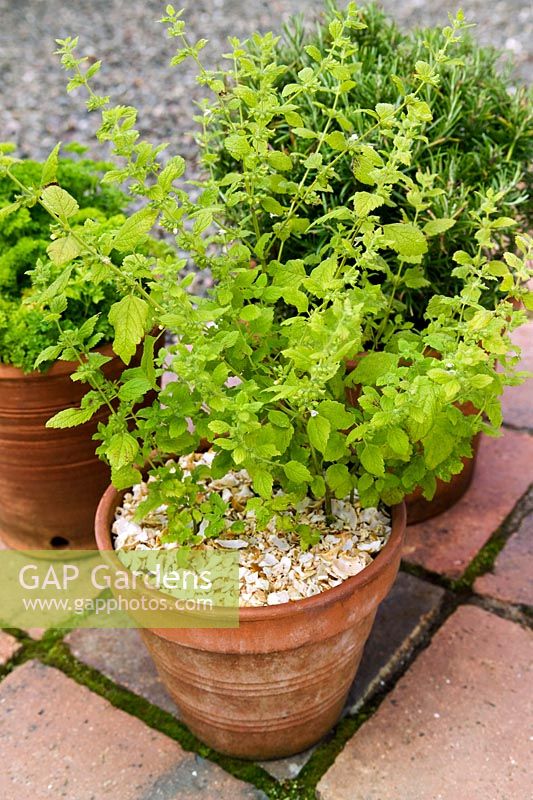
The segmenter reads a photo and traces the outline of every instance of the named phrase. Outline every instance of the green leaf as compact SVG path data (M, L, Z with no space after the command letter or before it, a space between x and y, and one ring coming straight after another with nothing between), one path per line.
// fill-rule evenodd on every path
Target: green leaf
M319 475L315 475L310 485L311 491L316 498L324 497L325 493L325 482L323 477Z
M78 241L71 235L52 241L47 248L47 253L51 261L57 266L62 266L68 263L78 256L81 251L81 247Z
M425 101L418 100L410 103L410 111L414 114L417 119L426 122L432 121L432 114L431 110L429 106Z
M79 206L76 200L67 192L56 185L45 187L41 195L41 199L43 204L48 211L62 219L65 220L74 215L78 211Z
M225 138L224 145L231 156L237 160L241 160L251 152L251 147L246 137L241 134L233 134Z
M384 475L384 460L380 449L377 445L367 444L362 450L360 458L361 463L365 470L373 475L380 477Z
M361 192L356 192L354 196L354 206L357 216L364 217L371 213L371 212L385 203L383 198L375 194L369 192L363 191Z
M456 220L451 218L441 218L439 219L431 220L424 225L423 230L426 235L430 237L443 233L452 227L456 224Z
M363 473L359 479L358 478L357 487L359 492L364 492L369 490L374 484L374 479L371 475L367 473Z
M413 267L406 270L403 275L403 281L406 286L413 289L420 288L430 285L430 282L426 279L422 267L418 266L417 267Z
M418 60L415 64L415 69L418 75L426 79L431 77L432 73L432 69L431 65L427 62L422 60Z
M21 201L16 201L1 208L0 209L0 223L11 214L18 210L21 206Z
M316 414L315 416L311 416L307 423L307 431L311 445L321 453L324 454L327 448L329 437L331 430L331 424L326 418Z
M396 111L396 107L390 103L381 102L377 103L375 109L378 116L382 121L390 122L394 118Z
M119 491L130 487L141 482L142 478L140 471L129 465L117 470L112 468L111 480L114 487Z
M137 401L143 398L145 394L153 388L151 383L145 375L141 374L138 374L134 377L130 378L123 383L119 391L119 399L126 401Z
M313 477L307 467L299 462L294 460L292 460L283 465L284 472L289 481L299 484L304 483L312 483Z
M281 428L287 428L291 427L290 421L287 415L280 411L276 410L271 410L268 415L269 421L274 425Z
M351 427L354 423L354 419L353 414L346 410L343 404L335 401L327 400L320 402L318 409L321 416L327 418L335 430L343 430Z
M91 406L90 407L81 409L79 408L69 408L61 411L47 421L46 426L48 428L58 429L74 427L85 423L91 419L98 408Z
M239 318L246 322L252 321L258 318L261 314L261 310L258 306L253 304L250 304L243 307L238 313Z
M331 462L338 461L348 455L349 451L346 442L346 437L338 432L332 432L330 436L325 454L324 453L325 460Z
M115 338L113 344L113 350L127 365L146 331L148 316L148 304L142 299L134 295L127 295L112 306L109 312L109 320L115 331Z
M118 470L127 465L131 464L137 455L139 448L137 440L132 435L127 432L121 432L113 435L105 451L111 466L114 470Z
M346 149L347 145L346 139L343 133L339 131L334 131L326 135L325 140L333 150L342 151Z
M447 459L453 451L456 440L454 432L450 428L450 423L448 419L440 421L433 426L426 437L423 438L424 454L424 459L425 463L429 469L434 469L441 463Z
M322 164L322 154L318 152L311 153L304 161L303 164L307 169L319 169Z
M470 379L470 384L476 388L485 388L493 383L494 379L493 377L489 375L478 374L472 376Z
M137 212L127 219L118 231L114 238L112 246L117 250L121 252L132 251L139 242L152 228L157 218L158 214L157 210L150 208L144 208Z
M156 372L154 358L154 354L156 338L152 336L146 336L143 345L143 353L141 359L141 368L145 376L152 386L152 388L157 389Z
M513 227L517 225L517 220L513 219L513 218L501 216L494 220L490 223L492 228L504 228Z
M44 187L48 184L56 181L58 162L58 155L61 144L59 142L51 152L43 166L41 177L40 185Z
M308 298L306 294L295 287L284 287L282 294L283 300L287 303L296 307L298 312L302 313L308 310Z
M533 292L528 292L522 296L522 301L525 307L528 311L533 311Z
M293 166L291 157L286 154L282 152L278 151L273 151L268 153L268 162L275 170L280 171L286 171L291 170Z
M34 369L36 369L43 363L51 361L55 361L61 353L63 348L62 345L50 345L43 350L39 355L36 360L34 364Z
M507 266L504 262L496 260L492 260L487 264L486 269L488 274L497 277L503 277L509 274L509 270Z
M321 51L314 45L308 45L304 47L305 52L309 54L313 60L319 63L321 62L323 57Z
M271 474L264 469L260 468L253 469L253 487L255 492L260 496L266 499L270 499L272 495L273 479Z
M380 155L369 145L361 146L359 154L355 155L353 169L355 178L362 183L372 185L376 184L376 179L371 176L371 172L377 167L383 166L383 161Z
M350 375L349 382L352 385L358 383L365 385L370 385L375 384L380 377L395 369L397 365L399 357L397 354L382 352L371 352L366 355L361 357L356 367Z
M399 428L392 428L387 433L387 440L392 450L400 456L406 458L410 455L410 445L409 438L403 430Z
M295 136L306 139L317 138L318 134L314 132L314 131L304 127L294 127L292 130Z
M394 223L383 226L383 231L386 239L391 248L395 250L400 256L411 257L421 256L427 252L427 243L423 233L414 223Z
M59 275L44 291L40 296L40 301L43 305L58 297L64 290L68 284L73 270L73 265L69 265Z
M287 209L278 202L275 198L271 197L264 197L261 201L261 205L268 213L273 214L277 216L281 216L286 213Z
M222 434L227 433L230 429L230 425L226 422L222 420L212 420L208 425L209 429L216 434Z
M343 464L333 464L326 470L326 481L328 485L339 499L346 497L350 492L352 488L352 482L349 471L347 466Z

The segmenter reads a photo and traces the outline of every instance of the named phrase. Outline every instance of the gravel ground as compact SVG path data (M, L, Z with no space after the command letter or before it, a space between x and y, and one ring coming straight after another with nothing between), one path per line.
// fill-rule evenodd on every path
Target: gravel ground
M109 91L114 101L137 106L141 113L138 127L155 142L169 141L184 155L193 157L193 138L187 133L192 127L193 101L198 95L193 72L183 66L172 72L166 66L173 52L173 45L157 22L166 4L157 0L54 0L0 0L0 108L2 124L0 140L16 142L21 156L41 157L46 156L57 140L91 142L98 116L86 114L80 92L69 96L64 90L65 78L53 55L54 39L79 34L82 52L104 59L101 83L102 92ZM211 42L206 52L213 64L225 50L228 35L245 36L255 29L278 29L281 21L303 10L309 19L322 7L320 0L189 0L186 18L194 35L207 37ZM476 34L481 41L507 50L515 61L518 77L531 81L533 67L530 43L533 39L533 4L512 0L463 0L462 6L467 17L478 24ZM383 0L382 5L403 25L446 24L448 10L454 11L458 4L449 0L434 3L429 0ZM93 144L91 154L101 152Z

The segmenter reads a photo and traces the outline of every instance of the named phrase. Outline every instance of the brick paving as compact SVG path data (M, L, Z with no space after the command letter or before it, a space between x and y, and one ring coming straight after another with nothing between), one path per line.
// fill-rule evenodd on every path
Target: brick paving
M533 712L531 681L533 677L533 635L516 624L472 606L463 606L448 620L369 722L362 726L318 784L318 797L322 800L401 800L528 800L531 796L531 776L533 768L533 749L530 724Z
M112 630L87 628L72 631L65 640L74 656L81 662L98 671L117 684L129 690L169 713L177 714L176 706L167 693L158 675L154 664L143 644L139 632L135 629Z
M506 430L501 438L497 439L486 437L482 439L473 483L468 491L455 506L435 518L409 527L403 556L408 562L449 578L459 578L479 551L508 516L533 480L533 437L525 432Z
M4 767L0 775L0 796L14 800L34 800L64 798L71 800L193 800L197 798L219 800L264 800L263 793L225 773L220 767L183 750L177 742L150 728L136 718L112 706L108 701L79 685L59 671L33 661L20 666L0 684L0 750Z
M504 417L505 422L513 427L533 430L533 384L530 380L520 386L505 388L502 401ZM522 349L521 368L526 371L533 372L533 348L530 344L533 340L533 319L513 333L513 341Z
M476 580L474 588L477 593L494 599L500 602L533 607L533 513L522 521L518 531L510 537L505 547L496 559L493 571L483 575Z
M12 636L0 630L0 666L4 665L14 657L21 647L20 643Z

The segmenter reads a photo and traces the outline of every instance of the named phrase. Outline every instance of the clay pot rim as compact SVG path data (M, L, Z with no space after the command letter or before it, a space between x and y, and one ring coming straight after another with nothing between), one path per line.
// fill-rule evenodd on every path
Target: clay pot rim
M273 606L239 607L239 618L241 622L258 622L273 619L280 619L309 611L317 608L331 605L342 601L371 582L394 558L397 552L402 546L406 525L407 515L404 501L391 507L391 533L386 544L369 565L356 575L342 582L339 586L329 589L314 596ZM98 549L102 552L114 551L111 536L110 518L127 490L118 490L111 484L100 499L95 518L95 538Z
M43 372L36 370L26 373L20 368L7 364L0 363L0 381L4 379L15 379L23 381L34 380L42 380L47 378L64 376L73 372L79 365L77 361L68 361L56 360L49 369ZM106 355L115 356L112 346L112 342L109 342L94 349L94 352L98 352Z

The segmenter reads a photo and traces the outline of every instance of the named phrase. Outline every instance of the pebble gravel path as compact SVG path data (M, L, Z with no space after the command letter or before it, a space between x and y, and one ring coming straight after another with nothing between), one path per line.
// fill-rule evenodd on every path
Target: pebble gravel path
M194 100L198 95L193 69L182 66L174 72L166 68L174 45L157 21L164 11L165 3L158 0L49 0L0 0L0 141L15 141L20 156L45 157L58 140L91 143L91 155L101 153L91 140L98 115L88 115L83 107L82 93L66 94L64 76L53 53L54 39L80 34L80 51L104 60L100 89L109 92L115 102L136 105L140 111L139 128L155 142L170 141L174 149L192 159L194 155L194 143L191 134ZM205 52L213 64L226 49L229 34L244 37L255 29L279 29L280 23L295 13L304 12L310 20L322 6L321 0L189 0L186 17L193 36L204 36L211 41ZM513 57L519 79L530 80L532 76L533 4L516 0L464 0L461 4L467 17L479 23L475 33L481 41L505 49ZM382 5L404 26L446 24L448 11L455 11L459 2L423 0L383 0Z

